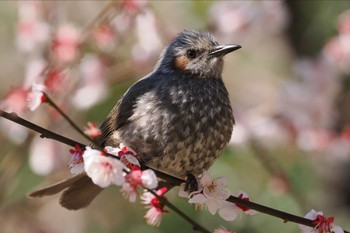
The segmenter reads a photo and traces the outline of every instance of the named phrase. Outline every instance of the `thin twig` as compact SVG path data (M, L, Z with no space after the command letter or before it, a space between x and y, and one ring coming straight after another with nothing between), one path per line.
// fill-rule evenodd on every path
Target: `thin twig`
M150 189L146 188L146 190L156 197L159 201L170 209L172 210L185 220L190 224L193 226L193 230L198 231L205 233L210 233L210 231L205 228L191 218L182 211L175 206L170 202L163 196L158 195L155 191Z
M90 142L99 147L98 143L93 139L91 138L86 134L72 121L68 115L64 113L50 97L44 92L43 91L43 95L45 96L45 101L59 113L74 129L81 135Z
M295 215L282 211L253 202L244 200L234 196L230 196L227 200L229 202L234 203L259 212L279 218L283 220L283 222L292 222L312 227L314 227L311 220ZM27 128L31 129L39 133L44 137L52 139L71 146L73 147L77 144L82 147L87 147L82 143L80 143L73 140L65 137L43 128L24 119L18 116L14 113L10 113L0 110L0 116L23 126ZM153 169L159 178L163 179L169 182L175 186L179 185L185 181L162 172ZM111 156L116 157L108 153L107 156ZM345 233L350 233L349 231L344 230Z

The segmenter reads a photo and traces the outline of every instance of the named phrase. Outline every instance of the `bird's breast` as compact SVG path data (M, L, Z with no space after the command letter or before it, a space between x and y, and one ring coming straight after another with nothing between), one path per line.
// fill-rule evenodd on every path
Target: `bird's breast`
M203 83L182 83L178 84L175 82L164 86L159 87L145 94L137 100L133 114L129 119L129 124L117 131L118 135L124 143L136 151L144 162L148 165L179 177L184 177L187 171L197 175L209 167L213 162L222 152L224 148L230 139L234 122L230 103L227 92L222 82L214 83L210 85Z

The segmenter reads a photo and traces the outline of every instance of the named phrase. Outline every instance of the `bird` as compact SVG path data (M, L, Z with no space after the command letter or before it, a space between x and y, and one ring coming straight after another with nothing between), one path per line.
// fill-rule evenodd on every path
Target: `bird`
M149 167L182 179L192 176L197 176L209 168L222 153L231 137L235 122L228 92L223 82L222 75L224 62L222 57L242 47L236 44L220 45L217 40L211 33L195 29L188 29L179 33L162 52L159 59L152 72L139 80L130 87L110 112L100 127L102 133L96 141L101 146L117 146L121 143L135 151L141 163ZM60 200L60 204L67 209L76 210L88 206L92 201L103 189L96 185L92 181L84 172L48 187L30 193L29 197L39 197L56 194L63 191Z

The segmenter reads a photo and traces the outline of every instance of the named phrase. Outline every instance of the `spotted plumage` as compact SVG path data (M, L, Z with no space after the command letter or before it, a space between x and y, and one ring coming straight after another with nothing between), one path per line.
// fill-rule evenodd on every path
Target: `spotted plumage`
M118 146L121 142L134 150L144 164L151 167L180 178L185 178L187 174L197 175L208 169L221 153L230 139L234 122L229 96L221 77L223 68L223 56L241 47L237 45L220 45L211 34L194 30L186 30L178 35L163 52L153 72L132 85L112 110L101 127L102 133L98 141L102 146ZM90 180L83 176L85 186L77 181L66 186L67 190L62 195L61 204L67 208L76 209L86 206L103 189L98 189ZM89 191L88 185L93 191L90 196L85 193L86 197L76 188L77 184L85 192ZM46 195L42 191L41 195Z

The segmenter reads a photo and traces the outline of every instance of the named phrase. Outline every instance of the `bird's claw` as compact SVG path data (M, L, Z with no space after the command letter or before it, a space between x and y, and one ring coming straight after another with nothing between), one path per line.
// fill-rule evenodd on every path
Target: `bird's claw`
M191 193L198 190L198 183L196 178L193 174L189 173L186 174L187 177L185 185L184 191L189 191L187 192Z

